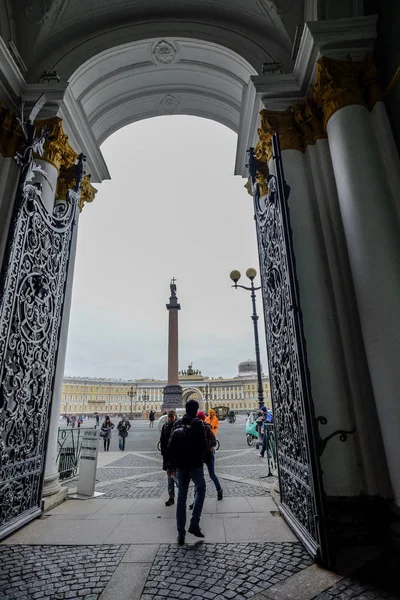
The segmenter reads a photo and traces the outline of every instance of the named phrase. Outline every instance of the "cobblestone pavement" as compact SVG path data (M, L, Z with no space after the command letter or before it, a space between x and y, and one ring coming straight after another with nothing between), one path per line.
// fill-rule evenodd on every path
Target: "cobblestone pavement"
M104 589L127 550L127 545L77 546L22 546L0 546L0 599L5 600L96 600Z
M289 577L312 564L312 560L299 543L273 543L201 544L194 546L182 546L164 544L160 546L144 588L141 600L160 600L164 598L187 600L244 600Z

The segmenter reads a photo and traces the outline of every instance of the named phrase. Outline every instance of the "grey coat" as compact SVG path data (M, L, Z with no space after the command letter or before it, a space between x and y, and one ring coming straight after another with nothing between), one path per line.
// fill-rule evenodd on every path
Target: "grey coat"
M113 427L114 429L114 425L110 420L109 424L106 424L106 421L104 421L102 426L101 429L104 432L106 432L106 435L102 438L105 439L111 439L111 434Z

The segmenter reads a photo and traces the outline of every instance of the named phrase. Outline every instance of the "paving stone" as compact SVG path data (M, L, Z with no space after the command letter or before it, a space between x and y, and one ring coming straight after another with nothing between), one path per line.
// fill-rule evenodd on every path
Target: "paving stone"
M6 597L10 600L22 600L26 598L30 600L69 600L75 598L81 598L97 597L101 593L129 547L125 545L73 546L30 546L26 545L16 546L0 545L0 554L1 573L0 584L0 598ZM91 576L88 572L87 566L94 564L93 573L97 573L103 569L104 562L107 566L102 574L100 585L98 575Z

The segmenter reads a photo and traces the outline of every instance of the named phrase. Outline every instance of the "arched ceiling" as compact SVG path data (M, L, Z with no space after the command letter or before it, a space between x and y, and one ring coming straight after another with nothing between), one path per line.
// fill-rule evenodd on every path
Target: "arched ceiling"
M45 71L57 70L62 80L67 80L85 62L97 54L113 47L150 38L175 37L195 38L224 46L241 55L259 72L264 62L279 61L285 70L290 71L292 66L291 49L296 27L304 22L304 0L201 0L21 0L17 3L1 0L8 3L14 27L14 37L18 50L28 69L27 78L32 83Z
M158 38L129 44L106 51L89 60L77 70L70 80L70 87L74 97L81 105L98 144L122 126L135 121L159 115L180 114L203 116L220 122L238 133L243 92L248 83L250 76L256 73L249 63L232 51L215 44L194 39Z

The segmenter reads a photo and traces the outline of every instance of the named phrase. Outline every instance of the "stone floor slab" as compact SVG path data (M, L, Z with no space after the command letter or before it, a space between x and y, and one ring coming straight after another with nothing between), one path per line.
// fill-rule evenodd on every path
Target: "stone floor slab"
M127 514L137 501L136 499L110 499L94 514L99 515L103 514L106 515L118 515Z
M145 583L151 567L151 563L134 564L130 563L121 563L117 568L114 573L105 589L101 595L99 600L139 600Z
M313 564L307 568L295 574L282 582L275 585L263 592L263 593L268 600L292 600L296 597L296 600L312 600L317 595L330 587L342 579L342 576L323 569L317 565Z
M177 537L176 520L156 518L148 514L124 515L117 526L112 533L107 539L107 543L126 543L130 544L151 543L174 543ZM201 520L201 527L205 534L207 541L215 543L220 542L225 542L225 532L223 520L212 518L211 515L204 515ZM188 533L187 537L189 541L193 537ZM189 527L189 519L186 526Z
M276 504L270 496L257 496L253 497L246 497L246 499L250 505L254 512L264 512L277 511L278 509Z
M297 539L281 517L270 517L257 514L248 515L243 513L237 520L229 519L223 519L226 533L226 542L292 542L297 541ZM214 518L214 522L218 521Z
M254 511L245 497L226 497L221 501L217 501L217 505L216 507L217 513L250 513Z
M122 561L122 562L137 563L152 563L157 553L160 544L136 544L134 545L130 545Z
M70 520L53 518L45 519L37 519L26 526L6 539L1 544L13 545L17 544L36 545L54 544L59 545L76 545L103 544L116 528L122 517L112 517L89 520L76 520L72 515ZM122 542L115 541L117 544Z
M74 515L85 514L94 514L98 512L101 508L107 504L108 500L103 499L73 500L71 499L64 502L46 513L49 515L54 515L69 514Z

